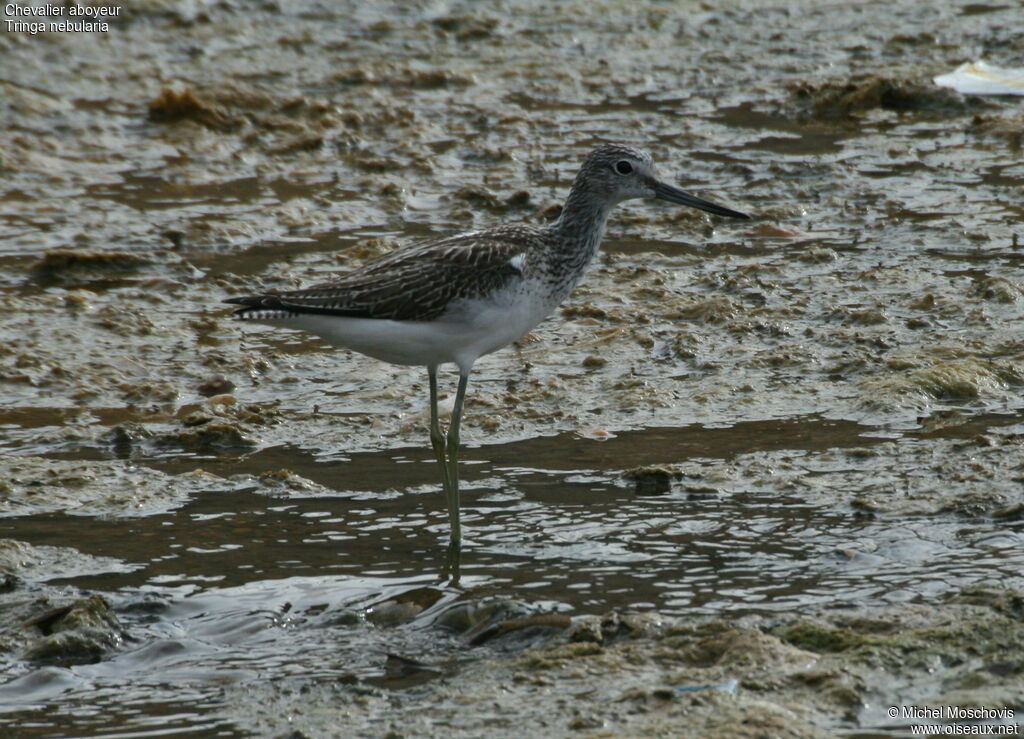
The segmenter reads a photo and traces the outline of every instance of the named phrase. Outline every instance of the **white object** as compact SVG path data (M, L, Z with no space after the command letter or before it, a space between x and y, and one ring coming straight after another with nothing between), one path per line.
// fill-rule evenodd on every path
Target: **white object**
M952 88L964 94L987 95L1024 95L1024 69L1006 69L992 66L982 61L963 64L951 73L934 77L934 82L940 86Z

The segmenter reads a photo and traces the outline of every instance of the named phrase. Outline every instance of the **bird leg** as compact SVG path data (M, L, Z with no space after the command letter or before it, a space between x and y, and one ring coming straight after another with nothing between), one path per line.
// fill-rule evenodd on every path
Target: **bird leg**
M449 504L449 514L451 525L451 544L457 547L461 540L460 507L459 486L458 461L460 438L459 433L464 401L470 371L461 369L454 406L448 430L446 443L448 464L447 479L450 487Z
M430 394L430 433L431 443L441 471L442 481L448 507L451 533L451 546L457 549L460 545L461 539L458 463L459 431L462 411L468 378L468 372L460 372L460 378L452 415L448 430L447 437L442 433L439 419L437 381L437 367L431 366L428 371Z
M445 564L441 573L441 582L456 588L460 586L461 554L461 543L456 541L450 541L447 548Z
M438 406L437 377L437 367L432 365L428 369L430 396L430 440L441 471L444 492L447 500L451 498L447 463L445 449L445 438L440 429Z

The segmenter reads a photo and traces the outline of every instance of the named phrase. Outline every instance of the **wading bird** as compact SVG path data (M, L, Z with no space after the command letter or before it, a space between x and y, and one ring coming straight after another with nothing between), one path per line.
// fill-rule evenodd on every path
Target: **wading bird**
M725 216L748 219L746 214L712 203L658 180L650 154L621 145L603 144L589 153L576 177L558 219L546 226L504 225L401 247L333 280L303 289L232 298L225 302L242 306L232 314L236 319L307 331L330 343L394 364L426 366L430 396L430 438L440 470L449 513L451 544L457 550L461 540L458 463L460 421L469 375L476 360L521 338L552 313L577 285L599 248L611 207L630 198L655 198ZM442 433L438 411L437 369L450 362L459 368L459 381L447 434Z

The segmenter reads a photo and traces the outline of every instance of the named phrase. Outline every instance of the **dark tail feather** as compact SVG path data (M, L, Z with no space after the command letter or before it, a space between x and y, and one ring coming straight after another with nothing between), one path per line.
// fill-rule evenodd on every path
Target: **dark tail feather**
M286 308L279 297L274 295L255 295L223 299L224 303L243 306L233 312L232 316L237 319L283 317L292 312Z
M233 312L232 316L237 319L269 319L282 318L304 314L313 314L365 318L377 318L366 309L358 308L343 308L335 306L300 304L288 302L278 295L265 294L224 299L224 303L243 306Z
M240 305L249 308L281 309L283 305L279 297L275 295L255 295L251 296L236 297L223 300L223 303Z

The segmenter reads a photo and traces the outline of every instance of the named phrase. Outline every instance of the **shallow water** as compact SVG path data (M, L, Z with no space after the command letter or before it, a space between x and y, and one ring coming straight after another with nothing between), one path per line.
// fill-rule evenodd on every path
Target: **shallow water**
M319 460L295 447L269 448L235 462L207 461L213 472L277 469L281 464L336 493L274 495L245 486L197 496L175 512L127 519L44 514L0 523L0 534L39 544L66 545L125 562L126 570L50 582L108 594L130 637L120 652L99 664L31 670L9 664L20 676L0 688L0 725L17 728L19 736L42 736L246 735L228 720L223 685L264 680L318 682L410 689L409 680L387 676L385 654L409 655L434 667L422 680L440 677L489 647L470 648L437 623L447 609L483 598L512 598L535 612L594 613L655 609L667 617L784 612L834 604L926 602L965 585L993 581L1024 588L1021 524L958 517L870 515L836 504L832 496L805 491L781 492L765 478L686 486L651 495L638 494L617 475L630 464L664 460L735 460L762 453L769 464L797 464L829 490L828 478L845 476L854 461L841 459L841 449L886 444L858 425L807 418L718 429L681 428L626 432L605 443L565 435L479 448L467 452L464 520L467 533L457 588L444 576L446 523L427 453L416 448L353 455L344 463ZM390 626L364 620L374 607L396 601L416 604ZM1020 424L1020 418L992 417L942 432L946 436ZM171 473L184 462L168 458L152 464Z

